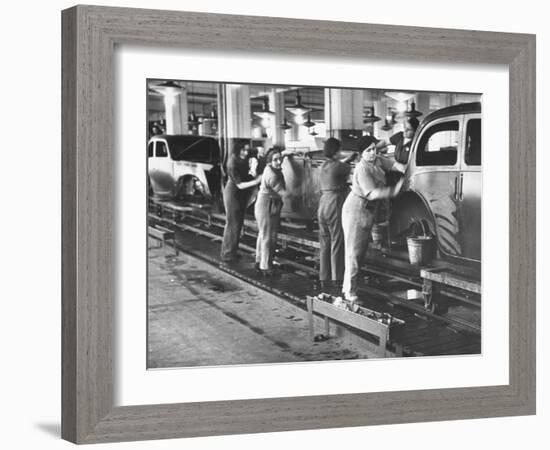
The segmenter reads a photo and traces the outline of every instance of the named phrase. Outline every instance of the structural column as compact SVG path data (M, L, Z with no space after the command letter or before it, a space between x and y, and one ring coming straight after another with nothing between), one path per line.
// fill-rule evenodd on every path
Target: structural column
M251 135L251 112L249 87L245 85L231 85L227 84L225 90L226 126L226 134L227 138L246 138L250 139Z
M325 91L325 113L327 129L330 135L340 139L346 138L351 134L361 136L363 128L363 113L364 93L362 90L340 89L327 88Z
M278 93L272 88L268 93L269 104L270 108L275 114L270 120L271 121L268 133L268 137L272 139L272 144L278 146L285 146L285 132L278 126L283 122L285 115L284 93Z
M166 116L166 133L170 135L181 134L188 134L188 114L187 95L185 91L184 91L179 94L165 93L164 96L164 101Z

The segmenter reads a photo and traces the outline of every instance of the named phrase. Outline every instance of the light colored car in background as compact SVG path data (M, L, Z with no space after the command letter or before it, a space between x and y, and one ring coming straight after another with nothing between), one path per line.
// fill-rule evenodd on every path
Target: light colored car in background
M147 149L148 155L148 172L149 194L159 198L187 200L192 199L198 201L211 201L220 190L220 152L218 141L214 138L210 137L187 135L156 135L149 140Z

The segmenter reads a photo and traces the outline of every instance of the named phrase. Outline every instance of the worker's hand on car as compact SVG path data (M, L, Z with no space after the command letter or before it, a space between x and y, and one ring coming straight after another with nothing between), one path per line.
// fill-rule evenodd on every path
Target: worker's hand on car
M404 177L401 177L397 183L393 186L393 188L391 196L394 197L398 195L403 185L404 181Z

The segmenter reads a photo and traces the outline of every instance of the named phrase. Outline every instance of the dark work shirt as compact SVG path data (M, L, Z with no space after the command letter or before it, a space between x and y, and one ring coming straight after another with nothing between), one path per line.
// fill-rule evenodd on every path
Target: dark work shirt
M242 159L237 156L232 156L229 160L227 164L227 171L228 179L226 187L226 192L228 191L238 196L240 190L237 188L237 184L248 181L252 180L252 177L249 173L249 166L248 159Z
M332 159L327 159L322 165L320 171L320 187L321 191L344 191L347 186L347 180L351 170L351 165Z
M394 157L396 161L403 164L407 164L409 156L411 141L413 140L409 140L406 144L405 141L404 132L398 132L390 137L390 143L395 146Z
M244 181L249 181L252 179L249 173L249 165L248 158L242 159L236 156L234 156L229 159L227 166L227 173L229 178L234 184L238 184Z

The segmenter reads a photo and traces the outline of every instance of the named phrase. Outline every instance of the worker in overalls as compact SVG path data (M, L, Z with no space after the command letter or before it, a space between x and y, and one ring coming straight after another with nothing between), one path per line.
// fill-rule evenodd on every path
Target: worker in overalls
M379 201L396 196L401 188L403 181L403 177L393 186L386 186L385 178L386 172L393 171L405 172L405 166L377 154L376 144L378 140L371 136L364 136L361 144L366 148L362 151L360 161L355 168L352 178L352 186L342 208L342 222L345 245L345 266L344 279L342 291L345 299L352 303L357 301L357 292L359 272L367 249L372 226L375 220Z
M238 257L237 251L241 232L244 220L250 189L260 183L260 176L251 176L250 171L248 157L249 146L245 145L236 151L229 159L227 165L227 171L228 179L223 194L226 217L226 224L224 230L221 251L221 258L223 262L234 262Z
M273 274L273 268L272 264L277 242L277 236L280 219L280 215L283 203L283 196L286 188L282 170L282 166L283 154L279 148L273 148L267 153L266 158L267 164L263 172L259 190L255 205L255 217L257 222L258 232L256 248L256 269L260 271L265 277Z
M344 274L344 237L342 227L342 208L348 192L347 182L351 169L350 162L356 157L356 153L344 161L339 161L341 142L335 138L330 138L325 141L323 151L326 158L320 169L320 187L321 195L318 208L319 242L320 246L319 261L319 277L321 288L341 285Z

